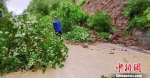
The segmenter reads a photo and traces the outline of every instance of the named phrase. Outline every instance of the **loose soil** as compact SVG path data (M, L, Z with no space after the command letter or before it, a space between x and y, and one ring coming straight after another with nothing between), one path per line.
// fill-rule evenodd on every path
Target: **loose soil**
M126 17L124 16L123 11L126 7L125 3L123 2L126 0L87 0L87 1L82 7L83 10L87 13L92 15L97 11L103 12L107 12L110 17L112 20L111 25L112 23L112 26L116 28L116 32L113 34L112 35L112 39L111 43L118 44L123 44L127 46L137 46L144 49L150 50L150 47L144 46L136 39L131 35L129 36L128 37L123 34L124 29L127 27L128 23L128 21ZM93 41L94 42L100 41L101 42L106 42L106 40L98 39L100 38L95 37Z

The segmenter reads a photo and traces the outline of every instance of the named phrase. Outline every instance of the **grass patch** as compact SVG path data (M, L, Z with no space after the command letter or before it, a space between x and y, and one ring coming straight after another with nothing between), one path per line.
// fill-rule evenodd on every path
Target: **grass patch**
M127 59L125 58L122 60L127 63L128 63Z

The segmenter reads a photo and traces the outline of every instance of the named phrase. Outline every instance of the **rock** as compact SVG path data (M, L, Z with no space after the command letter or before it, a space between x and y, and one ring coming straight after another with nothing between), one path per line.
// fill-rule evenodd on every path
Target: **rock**
M127 49L126 48L122 48L122 51L127 51Z
M83 48L88 48L88 45L83 44L83 46L82 44Z
M116 48L112 49L112 50L116 50L114 49Z
M114 54L114 52L110 52L109 54Z
M115 50L115 49L116 48L112 49Z
M29 69L29 65L26 65L25 68L26 71L30 70Z
M137 31L136 30L135 35L141 35L143 33L139 31Z

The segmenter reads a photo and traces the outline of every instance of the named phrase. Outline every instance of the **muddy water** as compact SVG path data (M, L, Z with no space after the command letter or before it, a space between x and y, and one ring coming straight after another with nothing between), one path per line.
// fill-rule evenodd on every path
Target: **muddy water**
M99 45L93 45L88 47L90 48L83 48L82 46L68 45L67 45L69 49L69 56L66 62L65 63L65 67L62 69L53 70L49 68L45 73L46 74L42 74L41 70L39 70L36 72L30 72L22 73L22 74L19 72L9 74L4 77L7 78L101 78L101 75L111 76L111 74L116 73L117 73L116 66L119 62L124 63L130 63L132 64L140 62L141 64L141 69L143 73L147 75L148 78L150 78L150 71L149 73L150 67L150 55L136 52L130 50L124 51L120 50L122 49L114 46L115 45L103 44L97 44ZM113 54L109 54L110 52L115 53ZM123 72L124 72L124 70L120 71Z

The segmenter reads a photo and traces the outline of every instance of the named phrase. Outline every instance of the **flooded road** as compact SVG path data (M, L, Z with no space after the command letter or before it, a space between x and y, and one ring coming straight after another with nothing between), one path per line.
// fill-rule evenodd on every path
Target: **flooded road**
M19 72L9 74L4 77L6 78L101 78L101 75L111 76L113 74L118 72L116 69L116 64L117 66L119 62L122 63L129 63L132 65L139 62L141 63L141 72L147 75L147 78L150 78L150 55L148 54L141 53L130 50L124 51L119 47L115 45L111 44L103 44L103 43L101 44L91 45L86 48L81 47L83 46L77 45L67 45L69 49L69 56L67 60L64 64L65 64L65 67L61 69L54 70L49 68L43 75L41 70L39 70L36 72L30 72L22 73L22 74ZM123 68L120 72L124 72Z

